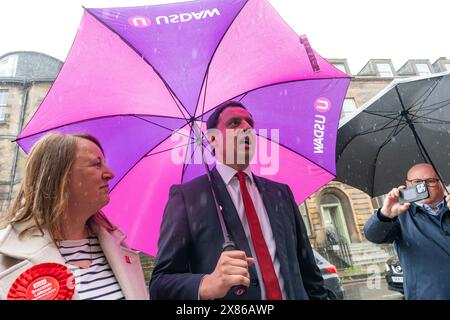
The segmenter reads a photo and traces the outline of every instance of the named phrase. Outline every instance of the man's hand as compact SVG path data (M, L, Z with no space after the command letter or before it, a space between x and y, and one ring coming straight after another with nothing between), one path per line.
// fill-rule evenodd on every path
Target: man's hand
M450 208L450 195L447 195L445 198L446 204L447 202L447 207Z
M381 209L381 213L382 215L392 219L408 210L410 206L410 203L400 204L399 201L399 190L404 189L407 187L403 185L397 188L393 188L387 195L383 203L383 205Z
M226 251L222 253L217 263L215 270L210 274L205 275L200 285L199 292L200 300L207 300L221 298L225 296L231 287L239 285L243 285L249 288L250 282L250 277L248 267L255 263L255 259L251 258L247 258L245 252L235 250L233 251Z

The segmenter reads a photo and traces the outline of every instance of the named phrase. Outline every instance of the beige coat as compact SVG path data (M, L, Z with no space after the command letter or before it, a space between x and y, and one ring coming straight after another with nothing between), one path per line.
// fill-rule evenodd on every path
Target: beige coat
M0 300L6 299L9 289L18 276L34 265L50 262L65 264L65 261L47 232L43 237L38 230L31 235L20 241L18 236L21 230L24 230L28 226L25 224L18 224L13 229L11 225L0 231ZM119 230L110 232L101 227L97 226L95 231L102 249L119 284L126 299L131 300L148 300L148 290L146 286L142 269L138 253L128 248L124 243L125 235ZM76 290L72 299L76 300L80 299Z

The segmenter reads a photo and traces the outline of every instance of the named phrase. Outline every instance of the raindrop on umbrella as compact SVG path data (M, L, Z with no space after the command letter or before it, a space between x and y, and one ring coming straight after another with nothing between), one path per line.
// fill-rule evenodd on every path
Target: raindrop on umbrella
M195 60L197 58L198 54L198 50L195 48L193 48L192 51L192 60Z

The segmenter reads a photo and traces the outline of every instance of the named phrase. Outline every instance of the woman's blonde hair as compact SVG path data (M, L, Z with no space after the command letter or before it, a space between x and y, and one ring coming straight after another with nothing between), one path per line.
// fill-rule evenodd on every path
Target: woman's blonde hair
M85 139L95 143L104 152L98 139L91 135L85 134L59 134L53 133L41 138L33 147L27 158L24 176L18 193L9 211L0 225L1 229L10 224L32 221L33 225L19 233L21 237L38 229L44 235L44 229L48 231L54 241L63 240L65 236L63 232L63 223L68 207L68 200L69 174L75 159L77 139ZM101 211L91 217L88 222L89 227L94 223L99 224L111 231L116 229L108 220Z

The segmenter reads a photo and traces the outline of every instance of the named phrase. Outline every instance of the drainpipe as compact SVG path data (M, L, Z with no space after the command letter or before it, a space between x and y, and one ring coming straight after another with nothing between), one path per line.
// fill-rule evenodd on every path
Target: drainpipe
M23 93L21 106L19 122L17 135L18 137L22 129L24 124L25 118L25 112L29 97L29 93L31 85L31 82L24 80L23 85ZM13 189L16 175L17 168L17 164L19 152L19 145L16 143L13 161L11 169L10 178L9 190L7 200L7 209L10 205L12 200Z

